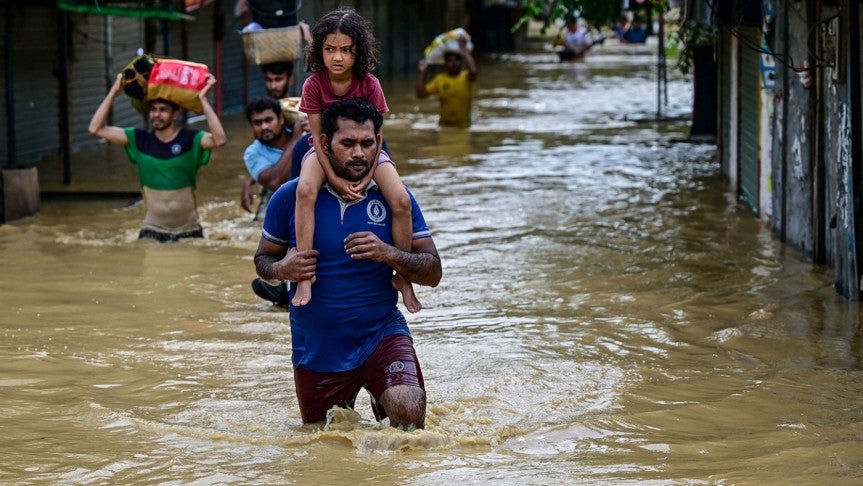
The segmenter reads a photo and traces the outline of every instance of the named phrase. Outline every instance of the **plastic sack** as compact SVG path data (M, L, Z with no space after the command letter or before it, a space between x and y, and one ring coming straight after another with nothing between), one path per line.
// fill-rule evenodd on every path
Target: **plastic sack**
M122 75L121 86L124 92L129 98L134 109L141 114L146 116L148 111L148 105L146 101L148 79L151 71L157 60L156 56L148 54L140 54L133 59L130 63L125 66L121 72Z
M466 48L470 51L474 50L470 35L462 28L457 28L436 36L434 40L425 48L424 53L426 61L432 64L444 64L444 54L447 52L460 52L460 48L458 39L463 36L467 38L467 43Z
M153 67L148 78L146 100L150 101L161 98L175 103L192 112L199 113L203 112L203 107L198 97L199 92L206 86L207 78L209 71L207 66L203 64L173 59L159 59Z

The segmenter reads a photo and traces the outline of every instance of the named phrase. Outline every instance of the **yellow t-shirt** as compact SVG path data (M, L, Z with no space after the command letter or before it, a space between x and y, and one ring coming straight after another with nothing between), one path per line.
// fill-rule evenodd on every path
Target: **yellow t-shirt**
M443 126L466 127L470 125L470 115L472 92L474 83L469 80L469 74L468 70L463 70L456 76L451 76L446 73L438 73L425 87L427 92L438 96L440 103L440 119L439 124Z

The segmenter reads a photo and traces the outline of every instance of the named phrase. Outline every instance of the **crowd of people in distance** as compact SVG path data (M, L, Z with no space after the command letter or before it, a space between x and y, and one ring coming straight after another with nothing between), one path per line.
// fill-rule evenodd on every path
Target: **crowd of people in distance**
M561 48L557 51L560 61L575 61L583 59L593 46L604 43L606 36L599 30L590 28L586 21L576 15L568 15L564 25L554 41L554 45ZM622 15L617 23L611 30L616 38L620 43L633 44L642 44L646 42L649 32L642 18L636 14L631 22L626 15Z

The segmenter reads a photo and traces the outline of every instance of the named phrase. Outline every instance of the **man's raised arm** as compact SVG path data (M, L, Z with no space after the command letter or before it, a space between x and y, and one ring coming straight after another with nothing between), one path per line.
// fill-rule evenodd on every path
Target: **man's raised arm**
M88 130L92 135L102 138L111 143L124 146L128 144L128 139L123 129L119 127L106 125L113 104L122 89L122 74L118 74L113 85L94 114L89 125Z

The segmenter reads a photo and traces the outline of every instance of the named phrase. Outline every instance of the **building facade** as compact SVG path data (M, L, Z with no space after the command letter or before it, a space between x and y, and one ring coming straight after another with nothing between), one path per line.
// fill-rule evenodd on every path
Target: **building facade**
M861 246L863 242L861 208L863 177L861 90L861 28L862 24L860 0L821 0L806 2L795 0L695 0L687 3L687 18L717 26L716 63L718 67L717 140L722 171L743 202L760 218L770 221L775 236L798 250L805 259L834 268L834 287L842 295L858 301L861 296Z

